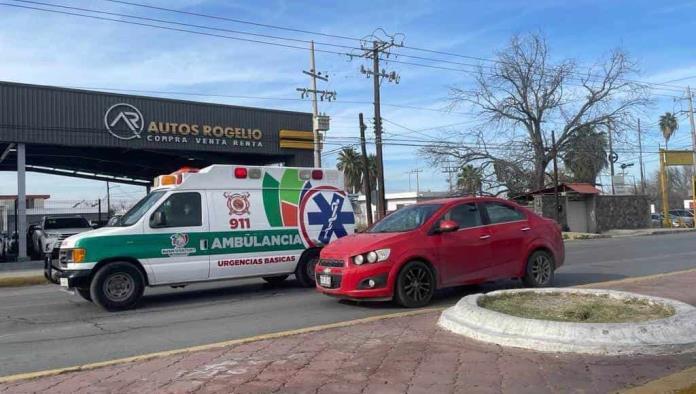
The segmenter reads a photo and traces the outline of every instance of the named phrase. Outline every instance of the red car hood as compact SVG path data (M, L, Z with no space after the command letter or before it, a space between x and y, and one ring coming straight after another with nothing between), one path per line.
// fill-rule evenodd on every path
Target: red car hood
M360 233L343 237L332 242L322 249L321 255L328 257L343 258L366 252L373 250L391 246L392 241L397 241L408 236L409 233Z

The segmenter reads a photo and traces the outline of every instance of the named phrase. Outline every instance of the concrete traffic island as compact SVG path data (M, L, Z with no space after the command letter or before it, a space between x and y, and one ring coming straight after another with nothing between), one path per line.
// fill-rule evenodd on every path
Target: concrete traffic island
M549 288L545 289L525 289L503 290L467 296L441 314L437 325L447 330L476 340L506 346L549 352L568 352L603 355L636 354L662 355L696 351L696 308L688 304L669 299L619 291L569 288ZM555 316L549 312L550 320L515 316L487 308L502 310L499 304L505 305L505 301L517 299L526 299L527 304L536 302L542 316L554 307L562 312ZM571 308L571 312L558 308L560 303L572 298L584 301L579 313ZM598 305L608 313L603 316L593 316L592 308ZM611 310L623 304L628 312L623 317ZM551 304L548 308L540 307L542 303ZM640 315L634 318L630 315L634 311ZM601 321L623 321L618 323Z

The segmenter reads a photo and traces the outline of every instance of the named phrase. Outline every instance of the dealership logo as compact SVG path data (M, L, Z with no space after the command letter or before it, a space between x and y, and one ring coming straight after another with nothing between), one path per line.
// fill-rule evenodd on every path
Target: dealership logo
M135 106L124 103L119 103L110 107L105 113L104 120L107 131L115 137L122 140L129 140L139 138L144 129L144 122L142 114Z

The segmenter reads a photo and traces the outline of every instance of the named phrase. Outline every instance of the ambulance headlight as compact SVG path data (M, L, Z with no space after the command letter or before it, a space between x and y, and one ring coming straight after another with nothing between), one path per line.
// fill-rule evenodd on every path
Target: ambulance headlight
M74 263L80 263L84 262L86 254L86 250L83 248L76 248L71 250L71 261Z
M70 263L81 263L85 261L86 251L84 248L74 248L72 249L63 249L64 252L60 252L65 255L65 262Z

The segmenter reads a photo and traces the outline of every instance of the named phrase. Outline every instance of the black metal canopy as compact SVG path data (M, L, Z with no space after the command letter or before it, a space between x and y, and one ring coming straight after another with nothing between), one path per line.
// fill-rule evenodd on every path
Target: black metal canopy
M0 82L0 171L13 171L17 170L15 145L24 142L26 149L26 170L30 171L141 185L150 184L155 176L172 172L184 166L201 168L213 164L238 164L259 165L279 163L296 166L312 166L312 150L280 148L280 130L312 130L312 114L167 99L4 82Z

